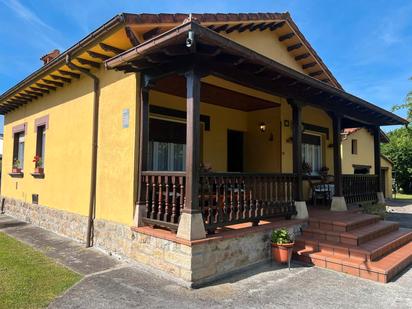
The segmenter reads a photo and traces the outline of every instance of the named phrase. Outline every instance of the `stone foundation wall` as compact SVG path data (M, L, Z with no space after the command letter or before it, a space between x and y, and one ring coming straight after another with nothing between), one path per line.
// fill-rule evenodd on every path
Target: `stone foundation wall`
M256 231L236 237L211 239L206 241L189 245L179 242L168 240L144 233L133 231L127 226L109 221L95 220L94 231L94 245L106 251L130 258L148 266L165 272L189 286L197 286L214 280L227 274L270 259L270 229ZM5 213L25 221L57 233L85 243L87 224L87 217L76 214L6 198L5 207ZM296 235L300 233L300 225L295 225L288 228L290 232Z

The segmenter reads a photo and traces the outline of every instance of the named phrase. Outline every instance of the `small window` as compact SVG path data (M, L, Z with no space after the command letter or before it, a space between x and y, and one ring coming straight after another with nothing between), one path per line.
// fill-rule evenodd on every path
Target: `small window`
M358 147L357 141L358 140L354 139L352 141L352 154L356 154L354 155L358 154L358 149L357 145Z
M37 127L37 132L36 151L36 156L39 157L39 162L37 167L42 168L44 168L45 148L45 138L46 126L44 125L42 125Z
M23 169L24 159L24 146L25 140L24 131L20 131L22 132L18 132L14 133L14 137L13 158L13 168Z

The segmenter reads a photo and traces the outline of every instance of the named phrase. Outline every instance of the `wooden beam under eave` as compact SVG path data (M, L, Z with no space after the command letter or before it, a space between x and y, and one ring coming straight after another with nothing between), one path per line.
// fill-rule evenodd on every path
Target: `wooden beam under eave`
M296 43L298 44L291 45L287 47L288 52L290 52L297 49L301 48L303 45L302 43Z
M303 70L316 66L317 64L317 62L312 62L310 63L309 63L302 65L302 69L305 69Z
M16 99L20 99L21 101L21 99L29 101L33 101L31 100L38 98L34 96L32 97L27 95L27 96L20 93L15 96Z
M37 92L29 90L24 90L25 92L31 95L37 96L38 97L42 97L43 95L43 93L39 92Z
M46 89L36 87L32 86L29 87L35 91L41 92L43 93L47 93L47 95L50 91Z
M63 83L55 81L48 80L46 79L42 79L42 81L48 84L50 84L54 86L61 87L65 86L64 85Z
M285 21L284 21L277 23L270 27L270 31L274 31L281 28L285 25Z
M328 78L324 78L326 79L321 79L321 81L326 83L330 82L330 79Z
M309 73L309 76L313 77L318 76L324 73L321 69L320 71L317 71Z
M50 75L54 80L58 80L69 83L71 82L71 79L57 75L50 74L52 75Z
M229 26L228 24L224 24L224 25L217 26L214 30L213 28L214 31L220 33L218 32L225 31Z
M126 36L127 36L132 46L136 46L140 44L140 42L139 40L132 29L130 27L126 26L125 29Z
M292 38L295 36L295 33L293 32L289 33L288 33L284 35L279 36L279 39L277 39L281 42Z
M57 90L57 88L53 86L43 84L39 83L36 83L37 86L43 88L45 88L49 90Z
M111 57L106 55L91 51L87 51L87 53L88 53L90 57L102 60L103 61L110 59Z
M262 27L266 24L264 21L263 23L259 23L251 27L250 27L249 31L252 32L256 30L261 28Z
M99 43L100 48L107 52L111 52L115 54L119 54L125 51L125 50L119 48L103 43Z
M241 23L239 24L237 24L233 26L228 28L227 30L226 28L226 33L228 34L234 31L239 29L243 24Z
M304 54L297 55L295 58L296 61L299 61L307 58L310 57L310 53L302 53Z
M277 23L275 22L270 22L272 23L268 23L258 29L261 31L263 31L275 25Z
M95 68L100 68L100 63L99 63L85 59L81 58L76 58L76 59L79 63L83 65L87 65Z
M63 70L58 70L59 73L63 75L68 76L79 79L80 78L80 74L69 71Z
M160 33L160 27L156 27L148 31L143 34L143 38L145 41L148 40L157 35Z
M255 23L250 23L248 24L243 26L239 28L238 32L241 33L251 28L254 24Z

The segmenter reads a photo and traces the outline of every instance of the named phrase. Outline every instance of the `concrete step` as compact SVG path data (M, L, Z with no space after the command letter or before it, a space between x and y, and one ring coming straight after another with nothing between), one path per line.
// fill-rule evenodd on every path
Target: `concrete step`
M350 245L360 245L364 243L372 240L389 233L395 231L399 229L399 223L395 222L387 221L379 221L375 223L365 226L360 227L340 234L340 242Z
M309 227L312 229L317 229L327 231L342 232L346 232L365 226L375 223L380 221L380 217L375 215L352 213L354 212L330 212L327 214L320 214L313 217L309 219Z

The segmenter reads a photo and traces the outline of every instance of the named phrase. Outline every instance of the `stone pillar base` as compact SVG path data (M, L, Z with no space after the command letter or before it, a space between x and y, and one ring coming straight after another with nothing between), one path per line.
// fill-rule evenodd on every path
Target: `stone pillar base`
M384 204L386 203L385 198L383 192L377 192L377 203L380 204Z
M206 237L206 232L204 226L203 218L201 213L184 213L181 214L176 237L188 240L193 240L202 239Z
M293 217L296 219L307 219L309 218L307 206L305 201L295 201L295 208L296 206L297 215Z
M331 211L346 211L348 210L346 202L344 197L342 196L333 196L331 206Z
M140 227L144 226L143 220L142 220L145 216L146 218L146 206L143 204L137 203L136 206L135 211L134 222L136 227Z

